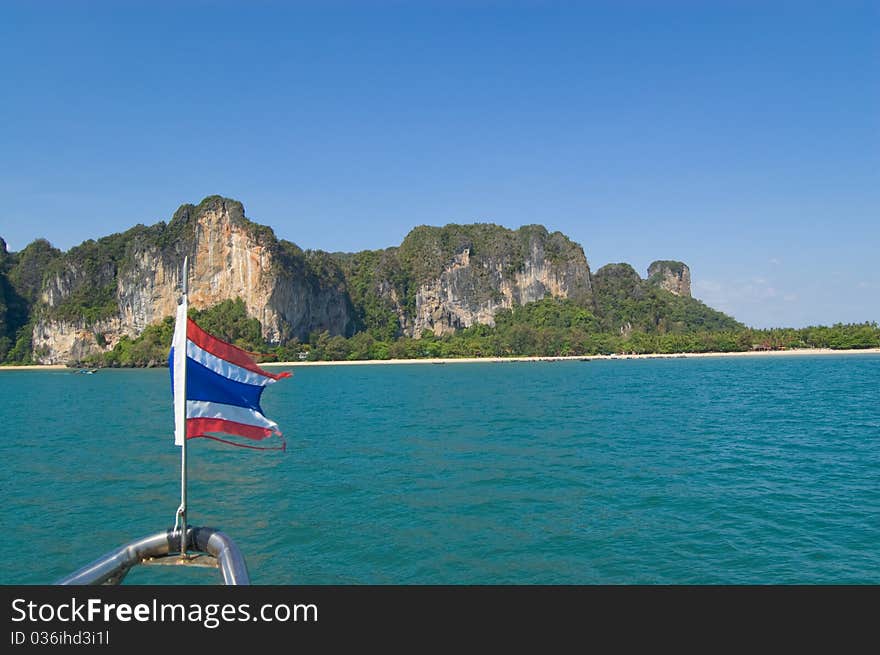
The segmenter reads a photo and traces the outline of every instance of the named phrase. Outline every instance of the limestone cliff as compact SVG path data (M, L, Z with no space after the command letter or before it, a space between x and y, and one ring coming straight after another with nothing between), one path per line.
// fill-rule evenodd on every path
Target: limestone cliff
M589 267L582 249L558 232L550 234L542 226L526 226L514 231L492 225L449 225L444 228L420 228L409 235L402 245L402 257L407 258L408 245L412 251L410 262L419 257L419 264L425 264L424 252L440 254L434 260L435 271L422 270L417 274L410 334L417 337L426 332L441 335L476 324L494 325L494 316L500 310L542 299L546 296L575 299L585 304L593 303Z
M241 297L250 315L260 320L266 340L276 343L293 337L306 338L311 331L327 331L333 334L348 334L351 330L351 308L339 270L325 264L326 254L305 253L293 244L277 240L271 229L249 222L239 202L215 196L205 199L199 206L183 205L167 225L138 226L126 232L83 244L64 255L46 275L41 293L39 317L33 329L33 348L42 363L62 363L110 348L124 335L135 337L148 325L173 314L179 292L181 268L184 256L190 256L190 305L196 309L207 308L223 300ZM327 270L316 272L322 266Z
M18 363L27 363L31 361L32 349L31 342L32 314L40 294L42 280L45 272L55 259L60 257L61 253L44 239L37 239L18 253L8 253L5 241L0 237L0 363L8 357Z
M677 296L691 297L691 280L689 267L681 261L662 260L652 262L648 269L648 280L653 284Z
M7 275L8 261L9 259L6 242L0 237L0 362L4 359L12 343L8 304L8 297L10 294L10 286Z
M362 328L369 329L377 336L401 334L418 337L426 333L441 335L476 324L493 325L497 311L541 299L546 296L569 298L592 307L592 290L588 263L581 247L558 232L550 233L540 225L525 226L515 231L491 224L451 225L443 227L420 226L411 231L398 248L348 255L336 255L346 273L353 300Z
M628 264L611 264L592 274L582 248L564 235L533 224L513 230L491 224L421 226L412 230L398 247L347 254L304 251L292 243L277 239L272 229L249 221L240 202L212 195L197 206L182 205L167 224L138 225L125 232L84 243L63 254L41 239L18 253L9 253L0 239L0 361L58 363L85 360L112 349L124 336L134 338L175 313L184 256L190 259L190 305L195 309L208 309L230 299L241 299L247 317L258 319L263 338L271 344L285 344L295 338L304 341L317 332L346 336L366 330L373 339L389 343L401 336L445 335L477 324L494 325L497 313L549 297L568 300L589 312L592 328L607 332L661 332L742 327L737 322L690 297L690 270L682 262L658 261L651 264L645 281ZM158 342L140 362L162 364Z

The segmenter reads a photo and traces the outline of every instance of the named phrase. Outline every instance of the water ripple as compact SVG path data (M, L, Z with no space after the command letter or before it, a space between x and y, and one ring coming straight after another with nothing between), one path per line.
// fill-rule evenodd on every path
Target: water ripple
M191 519L200 524L221 527L243 546L255 582L282 584L505 583L646 584L765 583L880 583L880 491L876 475L880 467L880 357L867 355L815 358L670 360L447 366L308 368L266 392L263 406L288 435L288 453L255 453L194 441L191 452ZM71 571L113 547L171 525L178 498L177 450L171 445L171 413L167 371L104 371L94 376L25 371L0 373L0 409L8 437L0 443L3 514L6 563L1 583L45 583ZM187 573L185 579L171 579L162 566L132 573L131 582L215 582L215 577Z

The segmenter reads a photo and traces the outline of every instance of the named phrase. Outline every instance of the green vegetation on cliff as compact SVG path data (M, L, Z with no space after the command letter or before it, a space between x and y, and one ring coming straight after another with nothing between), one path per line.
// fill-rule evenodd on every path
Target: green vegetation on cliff
M445 268L467 249L470 259L479 265L473 267L473 301L479 303L494 297L498 293L491 279L494 269L499 271L503 279L510 280L524 269L526 262L536 248L553 264L576 263L581 259L586 264L581 247L559 232L549 233L542 225L528 225L512 230L491 223L449 224L443 227L421 226L415 228L405 237L398 250L398 257L408 278L404 307L413 314L416 294L420 286L439 277ZM572 289L571 296L584 304L591 302L588 287Z
M445 267L458 255L468 249L471 256L500 262L506 273L512 274L522 269L528 252L528 236L532 226L522 228L515 232L494 224L478 223L470 225L449 224L443 227L419 226L410 231L401 244L399 250L400 261L408 273L415 288L440 275Z
M841 325L795 329L700 331L685 333L652 334L634 331L625 336L618 333L592 332L581 328L582 316L569 326L553 325L538 329L530 323L515 320L493 327L479 325L442 337L427 336L420 339L401 338L391 342L377 341L365 332L349 339L316 334L306 346L309 360L341 360L407 358L455 357L581 356L603 354L622 354L736 352L808 348L859 349L880 347L880 327L875 323ZM564 307L554 319L564 323L572 317ZM538 313L555 313L544 306ZM297 358L282 355L284 361Z
M162 322L147 327L135 340L124 335L111 350L101 355L92 356L85 361L77 363L95 366L126 367L150 367L166 365L174 330L174 317L166 317ZM206 310L190 309L188 313L201 327L213 335L250 352L259 353L270 349L262 338L260 321L248 316L242 298L224 301Z
M621 263L605 265L593 275L593 290L596 306L602 329L611 332L622 331L626 333L632 331L661 334L700 331L718 331L741 330L744 326L733 318L710 308L698 300L673 294L657 287L647 280L643 280L630 265Z
M460 280L463 286L461 302L474 306L491 301L498 303L503 299L498 286L505 282L512 283L517 273L522 273L527 260L534 255L545 258L554 265L579 267L580 277L575 274L568 276L571 285L570 296L588 308L592 305L585 257L580 246L558 232L549 233L542 225L526 225L514 231L488 222L467 225L451 224L441 227L419 226L409 232L399 247L353 253L334 253L333 257L343 270L357 320L357 331L366 331L375 339L388 342L401 335L404 327L411 327L416 315L416 296L422 286L440 278L444 271L467 251L470 265L467 271Z
M115 346L107 352L102 354L91 355L82 362L69 362L69 365L107 366L112 367L153 367L167 365L167 359L174 331L174 317L166 317L162 322L149 326L133 340L127 336L122 336Z
M139 232L143 226L138 226L126 232L114 234L95 241L91 239L72 249L62 258L55 261L48 272L48 286L55 291L62 287L69 291L63 295L57 294L55 304L43 306L44 316L52 319L90 323L110 317L119 312L115 296L116 286L115 282L117 270L124 257L130 234Z
M8 305L8 299L11 294L11 288L8 279L7 269L9 257L5 240L0 237L0 363L4 360L8 351L12 344L12 339L10 336L10 321Z
M276 241L276 236L271 227L256 223L246 218L243 205L240 201L217 195L205 197L198 205L188 204L183 204L176 211L167 226L163 223L158 224L167 228L162 231L161 239L156 245L165 246L172 246L182 242L187 243L192 241L196 220L200 214L209 211L218 212L227 211L232 223L244 228L249 235L258 243L265 246L273 245Z
M244 301L239 298L224 301L208 309L202 310L189 309L189 314L198 324L203 329L218 338L250 352L261 352L269 348L262 336L262 327L259 320L248 316Z
M366 331L376 340L393 341L401 332L398 313L392 298L405 299L411 282L410 278L401 265L395 247L384 250L362 251L354 254L342 253L334 253L333 257L340 267L347 282L347 290L355 312L356 332Z
M37 239L18 253L7 253L5 240L0 239L0 362L23 364L32 363L32 345L33 311L39 299L46 272L62 254L45 239Z

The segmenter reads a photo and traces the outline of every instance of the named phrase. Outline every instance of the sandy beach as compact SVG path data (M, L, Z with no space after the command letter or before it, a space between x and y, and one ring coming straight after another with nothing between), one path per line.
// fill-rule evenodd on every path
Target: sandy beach
M448 358L395 359L381 360L365 360L266 362L259 365L265 367L290 367L352 365L395 365L418 364L452 364L530 362L657 359L723 357L783 357L788 356L870 354L880 355L880 348L840 350L818 349L797 349L772 351L724 352L696 353L643 354L584 355L576 356ZM27 365L13 366L0 366L0 371L51 370L74 370L79 367L67 367L63 365Z
M470 358L438 358L336 361L294 362L282 362L262 363L263 367L299 366L355 365L386 364L439 364L529 362L645 359L699 358L712 357L765 357L815 355L880 354L880 348L841 350L818 349L798 349L771 351L688 353L655 354L558 356L538 357L492 357Z
M14 365L0 366L0 371L12 371L35 370L76 370L73 368L69 368L64 365Z

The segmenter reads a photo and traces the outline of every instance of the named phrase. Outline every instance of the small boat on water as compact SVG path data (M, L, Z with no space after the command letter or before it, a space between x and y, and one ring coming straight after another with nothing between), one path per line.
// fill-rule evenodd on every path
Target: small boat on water
M138 565L176 565L219 569L222 584L247 585L250 579L244 556L230 536L213 528L191 526L187 524L187 440L202 436L226 444L258 450L285 450L285 445L278 447L260 447L252 444L274 435L282 436L276 424L264 416L259 401L263 387L291 373L271 374L260 368L248 353L205 332L187 316L187 284L188 266L185 258L182 279L182 295L178 308L169 363L171 370L175 420L174 444L181 447L181 498L173 527L133 541L107 553L55 583L61 585L113 585L121 583L131 569ZM243 398L240 405L233 405L235 395L235 391ZM229 437L243 437L247 443L237 443ZM81 369L77 373L92 374L97 370Z
M75 373L80 374L91 375L97 373L97 369L80 369L74 372Z

